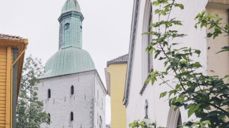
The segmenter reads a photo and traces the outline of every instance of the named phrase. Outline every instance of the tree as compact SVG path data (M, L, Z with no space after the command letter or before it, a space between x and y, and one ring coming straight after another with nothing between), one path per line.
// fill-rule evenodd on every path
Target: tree
M187 35L180 33L175 28L178 26L182 26L182 22L175 17L171 17L171 11L175 8L184 9L184 5L181 3L179 3L175 0L156 0L152 3L156 8L154 13L158 15L159 21L152 23L151 31L146 34L151 34L153 38L147 49L147 53L148 52L156 59L160 60L164 62L164 70L160 71L155 69L149 73L146 83L152 82L153 83L158 80L162 81L162 86L169 86L170 90L161 93L160 98L167 97L169 100L169 105L176 109L181 107L186 109L189 117L193 115L198 119L191 121L187 122L180 127L209 128L224 128L229 127L229 83L225 82L228 76L221 78L218 76L213 76L207 75L201 72L202 66L195 58L200 56L201 52L200 50L189 47L176 47L180 44L174 39L181 38ZM210 15L205 12L201 12L196 16L197 23L195 27L199 27L201 28L205 27L211 31L207 35L208 38L215 38L222 34L228 36L229 32L229 25L222 26L220 18L216 16ZM144 123L137 121L131 124L131 128L145 128ZM167 76L173 74L173 78L171 79L176 80L175 84L171 85L170 80ZM229 51L229 47L225 45L219 53Z
M33 57L27 57L26 60L25 64L24 64L22 77L19 95L18 100L16 118L17 116L16 123L17 123L16 127L19 128L39 128L42 123L48 123L48 116L43 110L43 104L42 102L38 100L37 93L38 87L37 89L38 78L42 75L43 71L43 67L40 60L32 58Z

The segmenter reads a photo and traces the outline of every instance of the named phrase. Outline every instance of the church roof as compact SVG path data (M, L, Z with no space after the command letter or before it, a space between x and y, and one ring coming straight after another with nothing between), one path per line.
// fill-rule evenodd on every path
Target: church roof
M76 1L78 0L67 0L64 5L61 12L63 13L61 14L72 11L81 12L81 10L78 2Z
M126 54L124 55L114 59L107 62L107 66L111 65L112 64L121 64L129 62L128 61L128 54Z

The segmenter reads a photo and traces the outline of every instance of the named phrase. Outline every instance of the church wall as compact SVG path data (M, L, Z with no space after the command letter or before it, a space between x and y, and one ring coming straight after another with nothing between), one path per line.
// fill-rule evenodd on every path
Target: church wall
M144 66L143 66L145 62L142 62L143 54L142 53L145 49L142 44L142 38L144 17L145 5L146 0L140 0L139 3L138 22L136 28L137 32L136 33L136 40L134 48L132 67L132 72L130 80L129 96L127 106L126 104L127 112L127 121L126 128L132 122L136 120L143 120L145 116L145 105L146 99L148 102L148 114L149 118L152 122L156 122L159 126L166 127L170 108L169 107L167 98L159 99L160 93L169 89L167 86L159 86L160 81L157 81L154 86L148 85L141 95L140 92L142 90L143 84L144 79L142 78L142 74ZM197 13L205 9L206 3L207 5L207 0L201 0L203 1L196 0L188 1L182 0L186 8L182 11L178 10L173 11L170 17L176 17L179 19L181 19L184 25L183 27L177 29L183 33L187 34L188 36L182 39L176 40L179 42L185 42L182 46L190 46L194 48L200 49L202 52L202 56L198 60L204 65L203 72L206 72L207 48L206 34L206 30L202 30L196 29L194 27L196 21L194 19ZM157 70L163 69L163 63L157 60L153 60L153 68ZM185 111L181 108L182 122L187 121L187 116ZM157 16L153 15L153 22L157 21Z
M47 113L50 113L51 117L51 124L48 126L43 126L43 128L49 127L60 128L93 128L92 125L93 120L92 116L93 110L94 112L93 105L93 100L94 94L93 90L94 82L94 77L95 77L93 72L85 72L83 73L75 74L52 78L44 79L39 83L39 99L41 99L44 104L44 108ZM74 114L74 121L70 121L70 113L73 112ZM72 95L71 96L70 89L73 84L74 88L74 94ZM51 89L51 98L48 98L48 89Z
M105 128L106 125L105 120L106 122L105 117L105 111L106 93L103 87L103 85L97 73L95 72L94 73L95 75L94 79L95 77L94 81L95 79L94 98L95 96L94 108L95 112L94 110L94 128Z
M229 45L229 38L223 34L213 40L214 39L208 39L208 59L207 57L208 70L207 70L209 75L218 75L221 77L223 77L229 73L229 52L219 53L221 54L215 54L220 51L221 51L221 48ZM228 16L229 12L228 13L229 6L229 2L226 7L227 8L220 7L220 5L216 6L212 6L210 3L208 7L207 6L207 10L210 14L215 15L217 15L216 14L222 18L222 24L224 25L228 24L229 20Z
M140 91L142 86L143 86L141 74L142 73L141 69L142 65L141 60L141 56L142 50L141 41L142 29L141 25L143 21L141 20L143 16L145 0L139 0L139 8L137 26L135 26L136 28L136 36L133 56L132 69L132 76L130 80L129 97L126 110L126 117L127 123L126 127L128 128L129 123L130 123L136 120L142 120L144 117L144 109L142 105L144 105L144 102L139 94Z

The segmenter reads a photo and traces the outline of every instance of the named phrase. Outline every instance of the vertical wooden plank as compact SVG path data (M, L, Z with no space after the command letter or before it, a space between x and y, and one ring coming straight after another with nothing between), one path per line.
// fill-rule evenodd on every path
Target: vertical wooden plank
M0 128L4 128L3 127L5 128L6 122L5 123L6 119L6 64L7 66L6 61L7 63L6 58L6 48L2 47L4 48L0 48L0 94L4 96L1 96L0 99Z
M11 116L12 118L11 114L12 115L11 111L12 113L11 108L12 107L11 104L12 103L11 96L11 91L12 93L11 86L12 88L11 83L11 73L12 57L12 51L11 47L7 47L7 72L6 76L7 74L6 81L6 128L11 128Z

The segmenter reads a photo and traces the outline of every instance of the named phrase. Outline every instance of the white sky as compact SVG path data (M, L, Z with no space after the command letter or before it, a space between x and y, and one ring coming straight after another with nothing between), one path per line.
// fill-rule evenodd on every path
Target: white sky
M85 18L83 22L83 49L87 50L91 55L93 59L97 69L105 85L105 79L104 70L107 61L127 53L128 51L130 32L131 20L132 12L133 0L78 0L81 7L82 12ZM0 33L4 34L8 34L21 36L29 39L29 46L27 50L27 56L31 55L35 57L41 58L44 64L58 49L58 42L59 24L57 19L60 15L60 12L65 0L0 0ZM109 116L107 121L109 123L110 121ZM106 114L108 116L111 114Z

